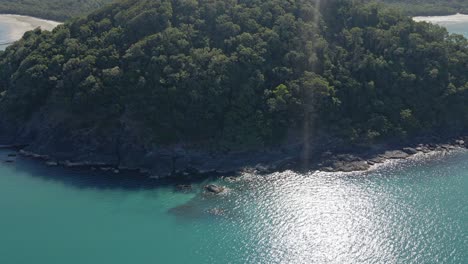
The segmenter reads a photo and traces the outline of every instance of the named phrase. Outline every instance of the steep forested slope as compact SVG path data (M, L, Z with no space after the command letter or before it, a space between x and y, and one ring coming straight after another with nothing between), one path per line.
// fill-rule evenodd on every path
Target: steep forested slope
M254 1L208 0L181 1L177 0L127 0L102 9L88 16L60 26L51 33L38 30L27 33L23 39L0 54L0 129L2 134L12 134L16 141L32 142L36 149L50 153L118 153L118 161L124 163L135 147L144 152L159 146L184 146L222 150L255 149L280 144L286 140L300 140L297 131L306 131L312 138L323 137L338 138L348 143L370 143L391 139L400 139L428 133L456 133L466 129L468 118L467 100L468 96L468 41L460 36L449 36L445 29L425 23L416 23L403 15L374 4L363 4L359 1L333 0L321 4L311 1L258 0Z
M67 125L94 126L99 125L103 131L112 130L122 125L135 132L142 133L145 141L164 143L213 140L235 145L260 145L283 133L289 121L301 120L299 116L290 120L289 108L299 107L301 90L305 83L321 89L324 96L332 92L325 79L311 72L321 63L314 51L325 44L315 23L317 15L312 2L290 2L275 1L246 1L242 3L235 1L125 1L97 12L86 19L81 19L57 28L53 33L35 31L26 35L24 40L7 50L1 57L1 87L7 91L1 103L4 113L14 114L13 120L27 120L42 107L61 108L72 116Z
M69 18L89 13L113 1L114 0L20 0L22 1L14 0L0 0L0 13L27 15L48 19L63 21Z

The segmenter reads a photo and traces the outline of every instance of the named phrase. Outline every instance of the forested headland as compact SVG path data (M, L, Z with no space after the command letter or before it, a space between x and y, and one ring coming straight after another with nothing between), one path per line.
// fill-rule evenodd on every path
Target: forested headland
M25 15L59 21L64 21L70 18L87 14L109 3L113 2L113 0L20 0L22 1L14 0L0 0L0 13L7 14L12 14Z
M14 0L0 0L0 13L16 14L33 16L41 18L62 21L78 16L85 15L108 4L119 0L24 0L20 1ZM468 2L464 0L377 0L385 3L392 7L396 7L406 14L413 16L447 15L459 13L468 13Z
M26 33L24 38L0 54L0 128L4 134L13 133L15 139L30 142L43 152L117 153L119 162L124 162L133 148L148 151L156 147L178 146L215 151L231 151L268 148L303 139L304 133L311 138L331 138L345 145L369 145L390 140L407 140L420 135L462 133L468 126L468 41L460 35L449 35L444 28L426 23L416 23L406 15L378 4L344 0L325 1L321 5L313 1L254 0L244 1L216 0L126 0L103 8L84 18L77 18L58 27L52 32L37 30Z

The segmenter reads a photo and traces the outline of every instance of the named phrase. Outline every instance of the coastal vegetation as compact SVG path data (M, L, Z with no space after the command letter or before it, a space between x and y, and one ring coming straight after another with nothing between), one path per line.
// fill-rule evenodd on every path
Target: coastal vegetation
M113 2L113 0L24 0L20 1L16 0L0 0L0 13L25 15L48 19L59 21L63 21L70 18L83 15L91 12L109 3Z
M125 144L150 149L155 146L186 146L226 151L265 148L303 139L304 133L311 138L331 138L343 145L361 144L365 145L437 133L456 134L466 130L468 122L468 41L461 36L448 34L446 29L426 23L418 23L398 11L365 1L331 0L319 4L313 1L251 0L247 1L201 0L180 1L172 0L126 0L105 7L85 17L72 20L50 32L38 29L30 32L0 55L0 129L15 128L15 137L42 144L80 138L74 145L96 152L103 151L94 143L100 139L119 145Z

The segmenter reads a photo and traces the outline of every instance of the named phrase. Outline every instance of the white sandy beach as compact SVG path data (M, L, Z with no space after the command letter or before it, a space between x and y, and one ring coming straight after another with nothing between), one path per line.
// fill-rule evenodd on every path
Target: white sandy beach
M44 30L51 30L61 23L59 22L49 20L45 20L27 16L16 15L6 14L0 14L0 24L1 24L8 28L9 32L7 37L3 37L2 39L6 39L8 41L14 41L18 40L22 37L24 33L35 28L40 27Z
M444 25L450 24L467 23L468 21L468 15L460 14L455 14L457 15L443 16L423 16L413 17L414 20L418 22L424 21L427 22Z
M445 27L446 27L449 33L459 34L463 35L468 38L468 15L460 14L445 16L426 16L414 17L413 19L418 22L424 21L427 22Z

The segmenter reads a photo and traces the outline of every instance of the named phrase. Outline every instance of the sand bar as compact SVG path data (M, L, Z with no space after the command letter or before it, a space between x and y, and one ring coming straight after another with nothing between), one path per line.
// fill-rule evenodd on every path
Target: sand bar
M40 27L44 30L51 30L61 23L55 21L47 20L26 16L6 14L0 14L0 25L4 26L8 31L7 36L2 36L1 39L5 41L14 41L18 40L22 37L24 33L35 28Z
M418 22L424 21L427 22L443 25L455 24L466 23L468 22L468 15L460 14L454 14L456 15L444 16L423 16L413 17L414 20Z

